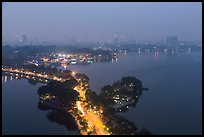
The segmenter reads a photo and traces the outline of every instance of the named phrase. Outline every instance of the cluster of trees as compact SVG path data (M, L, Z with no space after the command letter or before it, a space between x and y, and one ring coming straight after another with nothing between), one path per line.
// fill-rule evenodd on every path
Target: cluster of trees
M48 84L41 87L39 87L38 92L39 96L43 96L47 94L52 95L50 96L55 96L60 102L63 106L69 107L71 108L74 102L75 103L78 99L79 93L73 89L78 83L74 78L70 78L72 79L62 82L54 81L50 81Z
M121 80L121 81L114 82L112 85L107 85L101 88L100 97L104 100L105 100L104 102L109 105L114 105L115 103L115 98L122 101L123 100L129 98L128 100L135 99L136 99L136 96L140 96L141 95L142 83L142 82L134 77L130 77L130 76L128 77L123 77Z
M20 68L27 69L30 71L35 71L37 73L43 73L44 72L49 75L54 75L58 76L62 73L59 71L58 70L56 67L51 67L37 66L33 64L29 64L31 65L24 65Z
M58 75L62 78L66 79L72 77L72 71L70 70L63 70L65 71L60 71L60 75Z
M43 110L52 110L50 111L46 114L46 118L47 117L49 121L54 122L58 124L66 127L68 131L69 130L73 131L78 129L77 123L76 122L70 113L54 108L50 106L48 106L43 103L42 104L39 100L38 105L38 109Z
M118 115L114 115L114 120L115 124L113 125L110 121L108 124L113 134L118 135L151 135L152 133L148 130L144 128L140 129L131 121L128 120L123 117Z
M37 73L42 73L52 76L57 76L62 78L65 79L73 78L72 75L72 71L68 70L62 71L63 70L59 70L55 67L49 67L41 66L37 66L33 64L29 64L31 65L25 65L21 66L21 68L26 69L30 71L35 71ZM20 68L18 67L14 66L16 67L12 67L15 68Z
M68 129L66 130L72 131L77 130L78 127L77 126L76 122L75 122L73 117L67 112L62 111L58 110L52 109L53 110L49 112L46 114L46 118L47 117L49 121L57 123L60 125L64 126Z
M128 85L133 84L134 88L134 90L137 90L142 88L142 82L138 79L134 77L129 76L127 77L123 77L121 80L120 84L124 86L124 85Z
M75 76L78 80L79 78L81 82L86 85L86 84L89 85L89 77L86 75L81 73L77 73Z
M82 130L86 131L88 127L88 123L87 119L85 119L82 113L78 111L78 109L74 107L72 108L72 112L77 120L81 123L79 124L82 125L81 131Z
M96 110L102 108L104 108L104 103L100 96L96 94L97 93L93 91L89 89L88 89L85 94L86 98L90 103L89 104L93 106L91 107L96 106Z

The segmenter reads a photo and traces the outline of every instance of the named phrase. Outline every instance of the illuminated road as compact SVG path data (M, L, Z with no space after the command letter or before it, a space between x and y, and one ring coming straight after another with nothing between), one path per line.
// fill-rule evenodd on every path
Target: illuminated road
M98 135L110 135L104 128L106 127L103 123L102 119L98 116L100 115L96 113L97 112L90 108L87 109L85 106L88 104L84 104L83 101L77 101L76 105L77 105L78 110L80 110L84 115L88 121L92 128L96 133ZM84 98L82 99L85 100L86 100L86 95L85 97L86 88L85 90L81 90L83 89L81 82L80 85L74 88L75 90L79 92L80 97Z
M91 130L95 130L95 132L99 135L108 135L110 134L106 131L105 130L104 128L105 126L102 121L100 117L96 114L95 115L94 111L89 109L89 111L85 109L85 105L82 105L82 102L78 101L77 102L77 107L87 119L89 123L91 128L93 129Z
M87 112L86 115L86 116L89 121L95 128L97 134L100 135L109 135L109 133L107 131L106 132L104 128L105 126L102 121L102 120L98 115L93 112L95 111L85 111Z
M27 75L26 78L29 79L35 79L35 77L41 78L44 79L54 80L63 82L64 81L67 79L62 79L62 78L55 76L51 76L46 74L36 73L34 70L33 72L22 69L18 69L6 68L2 68L2 71L9 72L12 74L12 73L16 73L12 75L15 75L13 76L19 77L23 77L23 75ZM45 82L49 82L47 81L45 80Z

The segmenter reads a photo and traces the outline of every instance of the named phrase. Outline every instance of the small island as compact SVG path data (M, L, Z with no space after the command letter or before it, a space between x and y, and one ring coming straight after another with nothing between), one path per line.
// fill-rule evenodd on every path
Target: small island
M129 105L130 106L132 105L134 106L138 100L139 96L141 96L142 92L142 82L134 77L133 77L127 76L129 77L124 77L119 81L115 82L111 85L107 85L102 88L101 91L100 96L103 100L107 107L108 106L116 110L117 111L127 110Z

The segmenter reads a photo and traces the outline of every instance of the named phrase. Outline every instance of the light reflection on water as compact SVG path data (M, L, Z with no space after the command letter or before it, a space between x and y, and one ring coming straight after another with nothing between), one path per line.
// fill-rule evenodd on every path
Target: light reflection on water
M2 82L5 83L6 83L13 80L18 79L18 77L14 76L6 75L2 75Z

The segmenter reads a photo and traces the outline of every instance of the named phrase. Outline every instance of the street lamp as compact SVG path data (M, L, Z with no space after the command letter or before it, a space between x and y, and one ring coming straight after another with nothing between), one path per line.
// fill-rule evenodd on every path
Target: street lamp
M73 71L72 70L72 75L75 75L77 73Z

